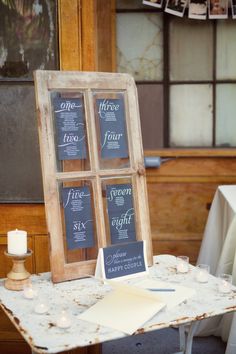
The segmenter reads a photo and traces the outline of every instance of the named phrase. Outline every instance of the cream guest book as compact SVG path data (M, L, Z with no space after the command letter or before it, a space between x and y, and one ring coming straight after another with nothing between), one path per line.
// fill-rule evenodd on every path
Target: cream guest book
M150 319L157 313L162 310L166 310L184 301L188 298L194 295L195 291L194 289L179 286L157 281L148 278L133 285L129 285L124 283L105 280L111 286L113 290L101 300L87 310L79 316L79 319L105 326L131 335L146 322Z

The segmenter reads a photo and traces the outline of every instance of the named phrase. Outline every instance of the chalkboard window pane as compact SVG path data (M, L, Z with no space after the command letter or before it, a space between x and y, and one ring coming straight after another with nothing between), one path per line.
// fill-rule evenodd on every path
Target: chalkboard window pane
M63 240L66 263L71 263L86 260L93 260L97 258L98 249L97 240L96 223L94 203L94 180L77 180L79 181L62 182L64 183L59 182L58 187L60 196L61 210L61 217L63 229Z
M72 92L69 90L64 92L54 91L51 92L51 98L52 114L54 126L54 142L56 151L57 165L57 170L60 172L68 172L86 170L90 170L90 153L87 138L87 129L85 113L85 105L83 93L77 92Z
M13 86L5 85L0 87L0 115L1 119L0 138L0 194L0 202L9 201L20 202L33 201L43 201L41 173L37 125L35 110L35 104L34 89L33 85L15 85Z
M102 91L98 92L94 91L93 93L95 116L96 131L97 135L98 151L100 166L101 169L107 169L124 168L130 166L129 155L128 137L127 133L128 109L126 106L126 102L127 98L123 92L104 92Z
M131 178L126 178L122 177L124 178L102 179L102 186L103 208L105 220L107 243L109 245L113 244L133 242L136 241L136 212L134 206L134 198L135 188L133 187Z
M55 69L57 56L55 55L56 47L56 1L45 0L35 1L22 0L20 1L6 1L0 0L0 12L1 16L0 27L0 79L14 79L18 78L25 79L32 79L32 72L36 69Z

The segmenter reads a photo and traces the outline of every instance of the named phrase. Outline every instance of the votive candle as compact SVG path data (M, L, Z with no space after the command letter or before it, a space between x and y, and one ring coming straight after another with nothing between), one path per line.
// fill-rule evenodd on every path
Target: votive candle
M49 306L47 305L48 304L42 301L39 301L35 306L34 310L35 312L35 313L39 314L43 314L47 312L49 310Z
M189 269L189 257L185 256L177 256L177 272L180 273L187 273Z
M71 325L71 321L70 317L66 311L64 310L62 310L57 319L56 323L57 327L61 328L65 328L65 329L70 327Z
M23 291L23 296L27 299L35 299L33 298L37 297L38 293L36 288L32 286L34 285L30 284L27 284L29 285L24 286Z
M220 283L218 285L218 289L220 293L224 293L226 294L231 292L232 286L232 276L229 274L222 274L218 277L220 278Z
M206 283L208 282L209 274L209 265L205 264L200 264L196 267L197 271L196 276L196 280L200 283Z

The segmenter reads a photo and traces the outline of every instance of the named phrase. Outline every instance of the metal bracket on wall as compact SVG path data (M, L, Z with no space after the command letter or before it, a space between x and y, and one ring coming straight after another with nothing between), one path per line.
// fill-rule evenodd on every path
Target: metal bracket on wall
M164 163L170 160L172 160L176 159L176 157L172 158L162 158L159 156L148 156L144 158L144 162L145 168L158 168Z

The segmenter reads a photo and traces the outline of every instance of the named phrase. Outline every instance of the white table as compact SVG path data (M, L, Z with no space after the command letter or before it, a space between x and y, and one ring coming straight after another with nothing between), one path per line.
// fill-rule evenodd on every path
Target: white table
M210 265L211 271L212 274L217 276L222 273L232 274L233 280L233 284L236 285L236 185L225 185L223 186L219 186L215 194L209 214L197 263L205 263ZM208 335L213 334L219 336L225 341L227 342L226 354L236 354L236 315L229 314L215 318L205 321L199 327L196 332L197 335Z
M34 313L35 300L24 299L22 292L6 290L1 279L0 284L0 305L16 327L32 348L32 353L57 353L79 347L86 346L125 337L124 333L105 327L79 320L78 315L102 298L110 289L109 285L104 285L94 279L90 278L56 284L52 284L49 273L32 276L32 282L38 285L39 296L47 299L50 308L46 314L40 315ZM169 310L165 308L160 311L141 328L139 328L135 334L171 327L180 327L181 353L190 354L191 350L194 325L200 320L229 312L236 311L236 287L227 295L218 294L217 285L219 281L215 276L210 276L209 282L204 284L197 284L195 278L197 269L191 265L189 272L185 274L177 274L176 269L176 257L167 255L161 255L154 258L154 266L150 268L150 277L161 280L199 289L192 298ZM68 329L60 329L54 323L59 310L65 305L73 318L73 325ZM141 279L134 278L128 282L134 284ZM189 329L187 337L185 329Z

